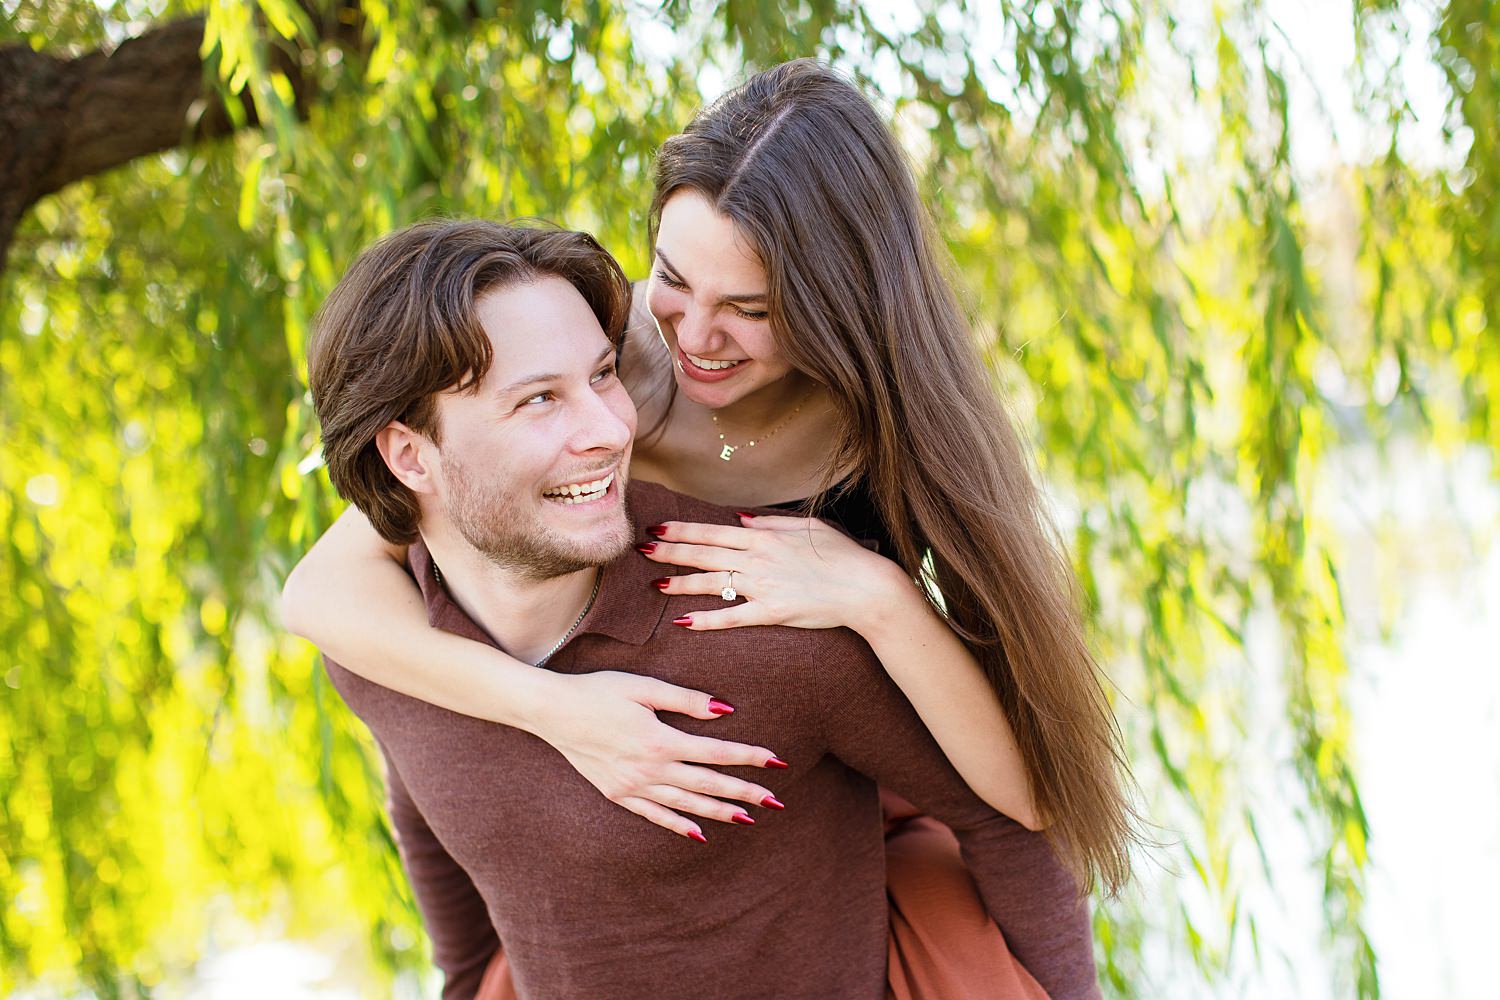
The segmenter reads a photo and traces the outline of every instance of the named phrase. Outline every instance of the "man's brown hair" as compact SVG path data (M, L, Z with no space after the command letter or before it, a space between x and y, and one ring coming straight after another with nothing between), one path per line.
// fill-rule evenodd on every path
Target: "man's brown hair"
M380 240L357 258L320 309L309 349L309 384L322 430L325 461L335 489L364 513L381 536L394 544L416 541L419 511L415 496L391 474L376 446L377 433L395 419L441 443L435 395L444 391L475 392L493 360L490 342L476 316L476 302L486 294L512 284L554 275L567 281L584 297L611 342L620 345L629 311L630 286L618 264L591 236L581 232L500 224L481 220L436 220L417 223Z

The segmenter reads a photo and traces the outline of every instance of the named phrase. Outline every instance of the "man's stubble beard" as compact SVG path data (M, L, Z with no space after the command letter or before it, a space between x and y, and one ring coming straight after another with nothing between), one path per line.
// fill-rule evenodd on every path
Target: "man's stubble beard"
M613 489L619 490L618 518L610 531L583 541L572 539L529 515L535 505L528 506L524 496L470 476L463 462L447 462L448 492L445 512L461 535L475 550L497 565L536 580L549 579L608 563L626 551L635 534L624 505L625 477L618 473ZM526 524L516 524L516 514L526 510Z

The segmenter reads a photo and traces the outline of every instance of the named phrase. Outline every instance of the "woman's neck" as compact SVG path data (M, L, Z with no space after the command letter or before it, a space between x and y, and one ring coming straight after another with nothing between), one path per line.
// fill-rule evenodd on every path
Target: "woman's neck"
M685 397L683 401L703 409L732 443L767 435L774 429L781 429L803 411L808 409L827 392L805 375L794 372L724 407L712 409L694 404Z

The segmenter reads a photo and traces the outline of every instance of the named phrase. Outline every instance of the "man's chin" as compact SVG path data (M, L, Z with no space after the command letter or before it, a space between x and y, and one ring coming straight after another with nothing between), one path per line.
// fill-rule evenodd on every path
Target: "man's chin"
M624 554L629 549L634 537L633 528L622 503L616 503L608 510L597 510L594 518L587 517L587 511L573 511L564 506L561 511L546 511L547 516L543 518L548 530L539 534L546 539L534 547L534 567L544 576L551 577L607 564Z
M617 517L610 518L608 522L589 534L587 539L576 536L570 539L575 543L581 561L590 566L601 566L618 558L628 550L634 538L634 530L622 506Z
M462 466L456 466L444 514L469 545L493 564L533 579L549 579L605 564L625 553L634 537L624 500L627 477L618 473L600 498L553 499L534 494L529 506L522 495L487 489L466 475Z

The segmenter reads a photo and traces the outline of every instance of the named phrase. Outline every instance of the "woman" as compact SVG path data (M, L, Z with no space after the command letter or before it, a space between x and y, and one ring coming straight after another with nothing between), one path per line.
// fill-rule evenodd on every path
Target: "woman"
M742 516L743 528L673 523L651 527L642 555L664 564L659 587L671 593L726 593L731 587L743 601L680 623L701 630L771 622L809 628L848 626L862 633L973 791L997 809L1033 829L1042 828L1086 886L1124 882L1131 816L1120 786L1124 769L1117 733L1085 643L1066 558L1057 542L1020 440L1003 413L942 268L938 245L898 146L869 103L836 73L804 59L761 73L704 111L659 156L652 212L654 270L646 286L647 316L628 335L620 370L642 412L631 474L719 503L826 513L874 550L819 522L781 516ZM725 799L763 805L771 789L686 762L774 766L774 750L688 737L655 719L656 710L712 718L733 708L694 691L623 673L554 675L428 627L418 592L390 549L351 508L292 573L283 610L289 627L379 683L452 710L527 729L555 747L611 801L684 836L702 838L703 828L685 814L732 822L741 809ZM896 954L922 934L903 931L902 888L894 882L892 986L911 995L959 996L963 983L995 989L968 956L955 966L942 955ZM927 844L903 861L893 849L892 876L946 850L948 871L957 862L950 836L926 819L895 814L892 828L912 844ZM969 899L905 914L907 930L930 930ZM1036 986L1010 963L1017 996ZM1009 961L1000 942L991 952L1002 971ZM701 571L665 576L668 564ZM958 972L957 987L933 977Z

